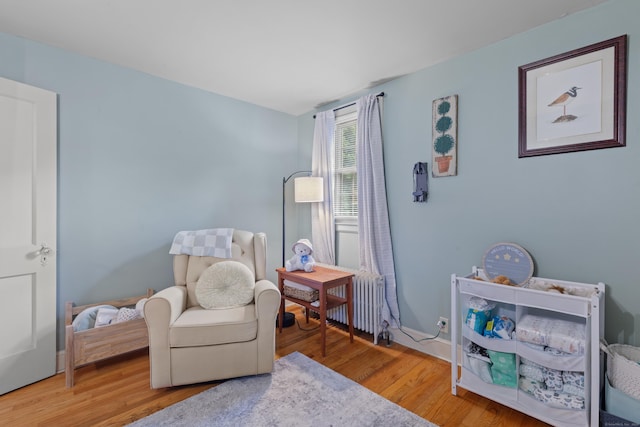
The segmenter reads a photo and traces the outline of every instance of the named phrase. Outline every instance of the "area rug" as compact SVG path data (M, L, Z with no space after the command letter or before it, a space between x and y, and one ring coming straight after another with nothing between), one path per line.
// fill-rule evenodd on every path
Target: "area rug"
M181 426L377 426L421 426L434 427L435 425L425 420L345 377L299 353L295 352L277 360L273 373L230 380L137 421L129 425L134 427Z

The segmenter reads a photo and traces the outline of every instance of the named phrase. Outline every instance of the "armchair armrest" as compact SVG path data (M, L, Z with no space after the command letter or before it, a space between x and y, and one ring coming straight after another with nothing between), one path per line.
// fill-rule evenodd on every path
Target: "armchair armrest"
M275 342L276 318L281 301L281 297L279 289L271 282L267 280L260 280L256 282L255 291L255 305L256 315L258 322L257 342L258 354L258 372L271 372L273 368L275 349Z
M255 296L254 298L255 302L256 316L261 325L263 320L267 320L271 323L275 322L278 311L280 305L281 297L279 289L271 281L265 280L259 280L255 286Z
M168 328L182 313L186 309L187 295L187 291L185 286L172 286L157 293L147 300L144 306L145 319L147 319L147 324L153 327L163 327Z
M152 389L171 386L171 371L170 367L171 361L169 343L169 328L182 313L186 309L187 291L186 286L172 286L161 291L148 299L144 305L144 315L148 330L151 382Z

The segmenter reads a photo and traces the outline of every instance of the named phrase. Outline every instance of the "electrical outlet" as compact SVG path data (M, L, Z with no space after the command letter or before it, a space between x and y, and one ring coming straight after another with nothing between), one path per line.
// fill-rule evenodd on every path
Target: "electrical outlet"
M448 318L442 317L440 317L438 322L437 325L440 329L442 333L446 333L445 334L449 332L449 322Z

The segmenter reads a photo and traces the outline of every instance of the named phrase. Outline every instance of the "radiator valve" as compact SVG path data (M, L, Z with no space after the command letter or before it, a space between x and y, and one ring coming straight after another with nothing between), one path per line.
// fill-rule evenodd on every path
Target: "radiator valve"
M382 324L382 332L379 333L378 338L378 342L380 342L385 341L387 347L391 347L391 335L388 329L389 325L389 324L385 319Z

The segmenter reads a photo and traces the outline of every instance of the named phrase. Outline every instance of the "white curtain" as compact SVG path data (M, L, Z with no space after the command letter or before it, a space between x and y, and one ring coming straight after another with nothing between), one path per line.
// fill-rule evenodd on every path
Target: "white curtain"
M312 203L311 210L312 218L312 239L314 248L313 255L316 261L335 266L335 230L333 214L333 202L332 198L333 178L331 167L335 128L335 115L333 110L316 113L312 153L312 175L323 177L323 183L324 201L319 203Z
M360 98L356 103L358 112L356 150L356 157L358 188L358 221L360 245L360 269L383 275L385 279L385 293L386 303L383 308L383 319L393 326L400 327L400 321L397 297L394 262L386 196L380 112L380 105L377 95L368 95Z

